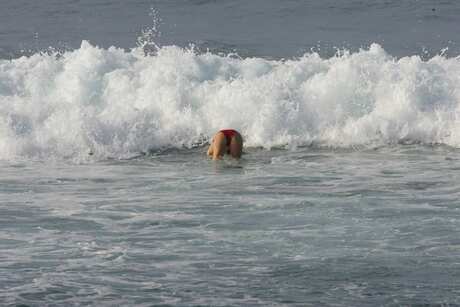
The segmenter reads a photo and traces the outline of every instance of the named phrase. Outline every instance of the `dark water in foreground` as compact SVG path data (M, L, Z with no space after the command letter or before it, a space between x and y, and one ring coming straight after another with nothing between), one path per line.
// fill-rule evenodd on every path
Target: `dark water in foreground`
M302 148L295 150L250 150L241 163L226 161L215 163L204 159L201 149L168 152L132 160L110 160L81 165L58 162L2 163L0 185L0 299L3 305L56 306L95 305L102 306L123 305L228 306L233 305L256 306L296 306L459 305L460 256L459 151L445 147L427 147L415 145L400 146L361 151Z

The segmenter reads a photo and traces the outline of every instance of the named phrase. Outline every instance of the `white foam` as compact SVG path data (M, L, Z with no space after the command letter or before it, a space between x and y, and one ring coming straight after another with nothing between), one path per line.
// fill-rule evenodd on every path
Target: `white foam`
M280 61L252 58L243 59L206 53L200 54L174 46L163 47L154 55L146 55L139 49L128 51L116 48L102 49L83 41L79 49L56 55L37 54L9 61L0 59L0 159L57 157L55 158L84 158L91 152L96 157L125 157L139 152L162 147L190 147L223 128L235 128L242 132L246 145L264 147L309 145L343 147L361 145L378 145L404 142L439 143L460 147L460 58L434 57L424 62L417 56L394 59L375 43L367 50L351 54L346 52L329 59L323 59L314 53L305 54L302 58Z

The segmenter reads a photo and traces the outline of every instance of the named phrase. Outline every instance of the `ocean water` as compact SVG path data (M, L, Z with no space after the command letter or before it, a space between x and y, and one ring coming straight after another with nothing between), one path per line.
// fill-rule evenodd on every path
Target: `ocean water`
M460 5L455 1L205 1L86 1L7 1L0 6L0 306L460 306L460 174L460 38L458 33ZM221 128L236 128L246 141L242 160L210 161L205 154L210 137Z

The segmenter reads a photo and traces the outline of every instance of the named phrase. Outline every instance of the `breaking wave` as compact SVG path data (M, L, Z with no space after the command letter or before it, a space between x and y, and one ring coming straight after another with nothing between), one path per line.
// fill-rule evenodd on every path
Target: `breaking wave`
M159 48L154 55L146 55L141 48L128 51L114 47L103 49L83 41L80 48L59 54L37 54L12 60L0 60L0 160L20 158L82 158L90 154L98 158L116 157L121 158L146 151L174 147L191 147L206 143L218 129L233 128L240 130L245 139L245 145L269 148L276 146L329 146L333 147L374 146L402 143L441 144L460 147L460 58L449 58L439 55L424 61L418 56L395 58L388 54L377 44L355 53L344 51L331 58L322 58L316 53L308 53L299 58L286 60L271 60L260 58L243 58L233 55L224 56L171 46Z

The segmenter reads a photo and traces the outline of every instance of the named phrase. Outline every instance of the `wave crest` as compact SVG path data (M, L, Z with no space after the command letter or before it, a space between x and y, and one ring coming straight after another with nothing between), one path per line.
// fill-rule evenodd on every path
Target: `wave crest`
M155 55L145 55L141 48L128 51L114 47L102 49L83 41L79 49L56 55L37 54L9 61L0 60L0 159L12 159L20 157L85 157L90 153L97 157L124 157L137 153L165 147L191 147L208 139L217 130L230 127L240 130L245 138L246 145L263 147L311 145L340 147L378 145L408 142L431 144L443 144L458 147L460 143L459 103L460 99L460 59L437 56L425 61L416 56L397 59L389 55L377 44L355 53L343 52L327 60L314 53L309 53L300 58L280 61L258 58L240 58L209 53L199 54L190 49L169 46L160 48Z

